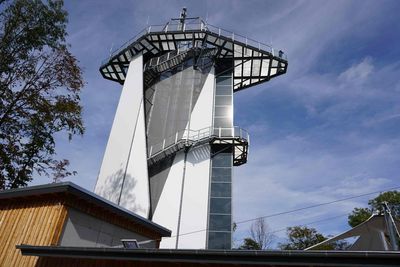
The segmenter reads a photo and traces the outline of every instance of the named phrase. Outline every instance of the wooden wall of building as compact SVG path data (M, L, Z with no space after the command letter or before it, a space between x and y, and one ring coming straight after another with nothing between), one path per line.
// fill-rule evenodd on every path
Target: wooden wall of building
M51 245L57 245L60 237L67 214L67 208L55 198L43 197L41 198L30 198L29 201L24 200L14 201L4 200L0 201L0 266L35 266L38 258L32 257L22 256L19 250L16 249L16 245L24 244L50 246Z

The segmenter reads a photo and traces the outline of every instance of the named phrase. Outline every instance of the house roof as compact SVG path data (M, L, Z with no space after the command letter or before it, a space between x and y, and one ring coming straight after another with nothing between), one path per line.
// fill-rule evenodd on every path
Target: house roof
M62 183L55 183L7 190L0 191L0 204L2 200L24 199L38 197L46 195L50 195L67 194L77 198L81 201L84 201L93 205L104 209L131 221L132 223L136 223L164 237L168 237L171 236L171 231L145 218L140 216L109 201L71 182L64 182Z
M389 241L388 236L389 236L387 227L385 219L383 215L379 215L373 214L370 218L351 229L344 232L305 249L308 250L312 250L317 248L322 245L331 243L336 241L343 240L347 238L355 237L358 239L351 245L352 246L348 249L353 251L358 250L390 250L392 246ZM395 222L396 226L400 229L400 222L396 220Z

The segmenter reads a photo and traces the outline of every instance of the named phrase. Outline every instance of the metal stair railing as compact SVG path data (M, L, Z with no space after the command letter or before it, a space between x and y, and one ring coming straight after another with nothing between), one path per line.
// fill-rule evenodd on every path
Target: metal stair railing
M168 69L178 65L184 61L184 60L188 55L191 51L191 49L179 48L176 50L174 50L167 53L159 57L156 57L151 59L146 63L144 67L144 71L152 70L158 72L162 72Z
M230 128L217 127L219 128L211 127L207 127L199 130L179 131L174 135L166 138L161 142L149 147L148 154L148 162L151 164L171 155L185 148L198 146L207 143L219 144L246 145L246 149L249 142L249 135L247 131L239 127L235 126ZM245 157L247 157L247 148ZM183 137L179 138L180 134Z

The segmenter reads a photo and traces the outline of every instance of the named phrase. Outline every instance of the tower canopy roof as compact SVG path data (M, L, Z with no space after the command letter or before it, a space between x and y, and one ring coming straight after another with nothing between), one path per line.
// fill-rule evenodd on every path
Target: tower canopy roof
M288 64L286 56L281 50L277 51L270 46L243 36L219 28L206 23L199 18L191 18L181 17L181 19L173 19L165 25L153 25L148 27L140 32L111 54L101 65L100 70L103 77L123 84L125 79L129 63L133 56L137 54L142 53L147 60L161 55L174 50L179 50L182 44L190 44L210 48L215 48L215 52L214 56L219 59L225 59L230 60L234 69L234 92L269 80L274 77L286 73Z

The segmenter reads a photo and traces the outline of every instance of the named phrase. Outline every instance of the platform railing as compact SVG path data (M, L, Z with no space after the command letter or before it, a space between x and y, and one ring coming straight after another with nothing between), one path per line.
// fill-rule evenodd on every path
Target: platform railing
M177 133L166 138L162 141L156 144L149 147L148 152L148 158L151 158L167 150L176 151L183 148L185 146L193 146L197 144L201 144L207 141L214 139L224 140L225 139L236 139L245 140L248 144L250 141L249 135L247 131L237 126L228 128L222 127L209 127L203 128L199 130L182 130L177 132Z
M204 22L204 21L197 22L193 22L185 23L183 28L181 24L175 24L153 25L147 27L131 38L121 46L113 51L107 59L102 62L103 65L109 61L112 58L117 55L122 51L126 49L132 43L139 39L142 35L150 33L165 33L181 31L183 32L190 31L194 31L198 30L206 32L211 32L219 36L223 35L224 36L229 38L233 41L237 41L242 43L246 46L251 46L259 50L263 50L268 52L277 57L287 60L287 56L279 51L275 51L272 46L255 40L242 35L238 34Z

